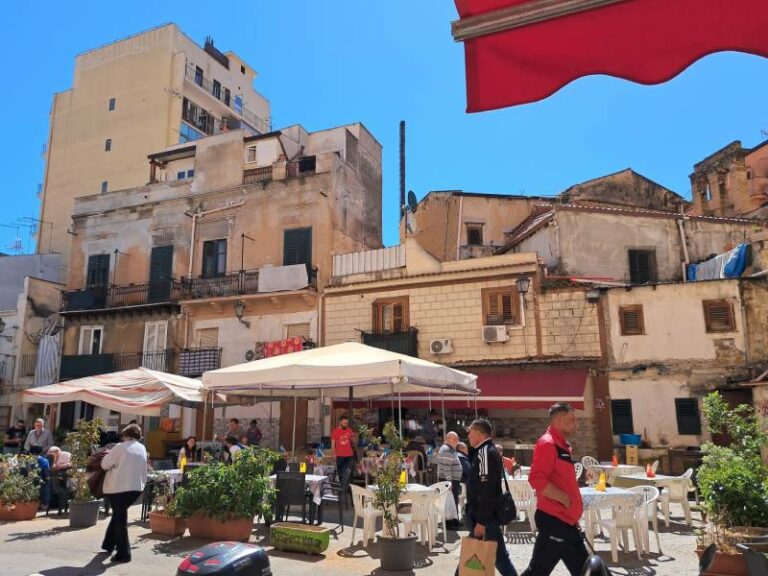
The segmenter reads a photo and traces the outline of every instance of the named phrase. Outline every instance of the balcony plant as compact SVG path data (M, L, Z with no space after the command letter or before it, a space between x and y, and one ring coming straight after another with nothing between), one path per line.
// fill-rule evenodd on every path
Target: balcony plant
M186 530L187 526L187 520L181 517L176 506L170 478L166 473L158 472L154 479L153 504L157 507L153 511L149 513L149 522L151 531L154 533L172 536L182 536Z
M276 493L269 476L274 465L281 456L276 452L268 449L243 448L229 465L219 462L214 462L196 469L188 473L186 485L177 489L174 498L175 512L187 519L190 536L218 540L232 540L247 541L250 537L255 516L262 516L267 522L271 521Z
M709 394L704 400L703 411L710 433L726 433L732 442L727 446L718 446L706 442L702 448L704 454L697 478L702 507L707 516L707 525L697 541L701 548L713 542L718 548L718 556L711 570L727 574L718 563L732 561L740 565L733 574L746 573L746 566L740 558L736 544L753 540L762 535L768 534L768 469L763 465L760 449L768 443L768 435L761 427L752 407L745 404L731 408L717 392Z
M87 464L100 440L100 433L103 423L101 418L89 421L80 421L77 430L69 433L66 438L66 443L69 447L72 454L72 467L68 473L72 479L74 487L72 499L69 506L69 522L71 527L83 528L92 526L96 524L101 501L93 496L87 481L88 477Z
M416 537L408 535L400 538L398 512L397 507L405 490L401 478L404 468L404 442L393 421L385 423L383 431L384 441L389 445L389 451L382 463L373 469L372 473L377 486L371 505L382 512L384 523L384 530L378 541L380 545L380 561L382 570L395 571L412 571Z
M36 458L32 456L22 456L0 455L0 508L0 520L10 521L21 520L29 520L35 518L39 505L41 481L39 474L39 469Z

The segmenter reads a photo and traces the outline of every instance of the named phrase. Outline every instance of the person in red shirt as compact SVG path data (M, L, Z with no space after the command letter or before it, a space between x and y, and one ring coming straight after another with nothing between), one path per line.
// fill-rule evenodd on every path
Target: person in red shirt
M331 448L336 460L337 471L340 483L344 481L344 474L346 470L350 469L354 460L354 441L355 433L349 426L349 421L346 415L342 415L339 419L338 423L338 427L331 432Z
M539 531L535 543L531 562L521 576L549 576L559 561L563 561L572 576L579 576L588 557L578 522L584 509L575 473L571 447L566 440L574 434L576 427L575 410L567 403L561 402L553 405L549 410L550 424L545 434L540 437L535 446L529 481L537 496L536 525Z

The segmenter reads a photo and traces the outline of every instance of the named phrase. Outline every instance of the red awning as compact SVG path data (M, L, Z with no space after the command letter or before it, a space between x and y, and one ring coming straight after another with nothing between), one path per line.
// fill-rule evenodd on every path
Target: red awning
M468 112L488 110L536 101L547 97L575 79L592 74L605 74L645 84L654 84L668 81L701 57L719 51L739 51L768 57L768 0L454 0L461 19L453 24L454 37L465 43Z
M513 370L493 371L472 371L478 375L477 384L482 393L476 398L478 408L515 409L536 409L549 408L555 401L568 401L574 408L584 409L584 393L588 371L584 369L564 369L562 370L545 370L517 371ZM401 396L402 408L433 408L440 411L442 403L439 391L431 395L421 394L405 394ZM449 409L474 409L475 399L463 397L445 397L445 407ZM368 406L379 408L397 407L398 399L388 397L367 402L355 400L354 405L359 407ZM348 404L339 400L338 405L343 406Z

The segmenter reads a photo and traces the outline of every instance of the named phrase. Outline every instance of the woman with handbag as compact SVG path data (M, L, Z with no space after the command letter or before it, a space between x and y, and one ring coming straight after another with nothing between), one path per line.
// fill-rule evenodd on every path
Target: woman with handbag
M142 435L140 427L136 424L130 424L122 432L123 441L110 450L103 458L101 465L106 472L103 491L113 510L112 516L102 544L102 549L109 554L115 551L112 562L131 562L131 555L127 529L127 511L144 489L147 477L147 451L140 441Z

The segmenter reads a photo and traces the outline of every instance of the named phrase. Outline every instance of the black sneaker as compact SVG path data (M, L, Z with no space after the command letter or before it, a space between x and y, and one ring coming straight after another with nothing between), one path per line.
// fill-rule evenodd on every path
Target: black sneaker
M129 555L124 555L116 554L110 559L114 563L126 563L131 562L131 556Z

